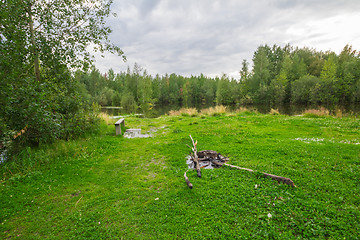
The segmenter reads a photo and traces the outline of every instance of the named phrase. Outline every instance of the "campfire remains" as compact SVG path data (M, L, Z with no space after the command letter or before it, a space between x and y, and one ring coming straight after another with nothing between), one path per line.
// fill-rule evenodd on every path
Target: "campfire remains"
M191 135L190 136L192 143L192 147L188 145L191 148L192 152L190 155L188 163L189 165L189 169L196 169L198 177L201 177L201 169L210 167L213 168L219 168L225 165L229 167L234 168L241 170L245 170L251 172L257 172L251 169L244 168L232 165L226 163L229 159L216 152L217 151L209 150L197 151L196 144L197 146L197 140L195 143ZM266 173L262 173L263 176L272 178L274 180L278 181L278 183L282 182L283 183L291 186L296 187L294 183L291 179ZM187 171L184 174L185 181L191 190L193 186L186 175Z

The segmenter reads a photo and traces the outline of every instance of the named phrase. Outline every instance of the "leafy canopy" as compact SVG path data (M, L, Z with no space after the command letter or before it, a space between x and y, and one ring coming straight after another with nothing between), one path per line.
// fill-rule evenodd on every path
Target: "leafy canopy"
M91 46L95 51L116 53L125 60L123 51L109 41L110 28L105 25L105 20L110 14L110 6L113 1L96 0L0 0L0 95L0 138L9 140L0 141L1 153L5 148L10 149L10 145L21 146L28 142L37 144L60 138L69 138L80 134L86 126L91 126L90 122L94 120L85 95L81 95L83 87L73 77L71 71L76 68L87 68L93 63L93 58L89 52ZM12 140L13 133L26 128L28 130L18 138ZM8 141L10 144L1 144Z

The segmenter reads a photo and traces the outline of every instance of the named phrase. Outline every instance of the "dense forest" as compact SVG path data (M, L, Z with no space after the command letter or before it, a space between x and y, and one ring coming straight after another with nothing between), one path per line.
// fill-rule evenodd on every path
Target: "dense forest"
M203 75L187 77L174 74L152 77L136 63L131 71L129 67L126 72L115 73L111 68L106 74L102 74L95 68L86 73L79 71L75 73L75 77L82 86L83 96L89 101L97 103L103 106L122 106L127 112L147 111L155 106L193 107L210 106L216 104L231 106L254 104L265 104L275 108L282 104L290 104L338 106L344 106L360 101L360 54L347 44L339 55L332 52L323 52L307 48L294 48L289 45L282 47L276 45L272 46L265 45L258 47L253 56L251 70L247 59L239 63L240 73L239 80L224 75L220 77L212 78Z

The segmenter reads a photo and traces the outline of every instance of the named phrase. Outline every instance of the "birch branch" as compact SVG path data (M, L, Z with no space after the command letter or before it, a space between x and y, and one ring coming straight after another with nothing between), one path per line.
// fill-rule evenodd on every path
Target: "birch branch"
M283 182L285 184L289 185L293 187L297 187L296 186L293 181L289 178L287 178L271 174L266 173L262 173L263 175L263 176L272 178L274 180L278 181L278 183ZM255 172L255 171L251 169L245 168L240 167L228 164L225 163L224 165L241 170L245 170L251 172Z

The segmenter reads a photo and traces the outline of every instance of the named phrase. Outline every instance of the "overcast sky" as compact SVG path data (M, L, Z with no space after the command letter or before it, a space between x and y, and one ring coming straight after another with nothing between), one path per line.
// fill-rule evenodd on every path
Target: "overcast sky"
M117 73L121 71L126 71L128 64L132 70L135 62L154 76L157 72L161 75L174 73L186 76L204 74L211 77L220 76L224 73L238 79L242 60L246 59L251 63L253 54L257 47L263 44L284 46L288 43L294 46L315 48L317 50L330 50L339 53L346 44L352 45L354 49L360 50L360 0L114 0L111 10L118 15L107 20L112 29L111 41L123 50L128 60L125 64L119 56L107 54L102 58L96 55L96 67L104 72L111 68Z

